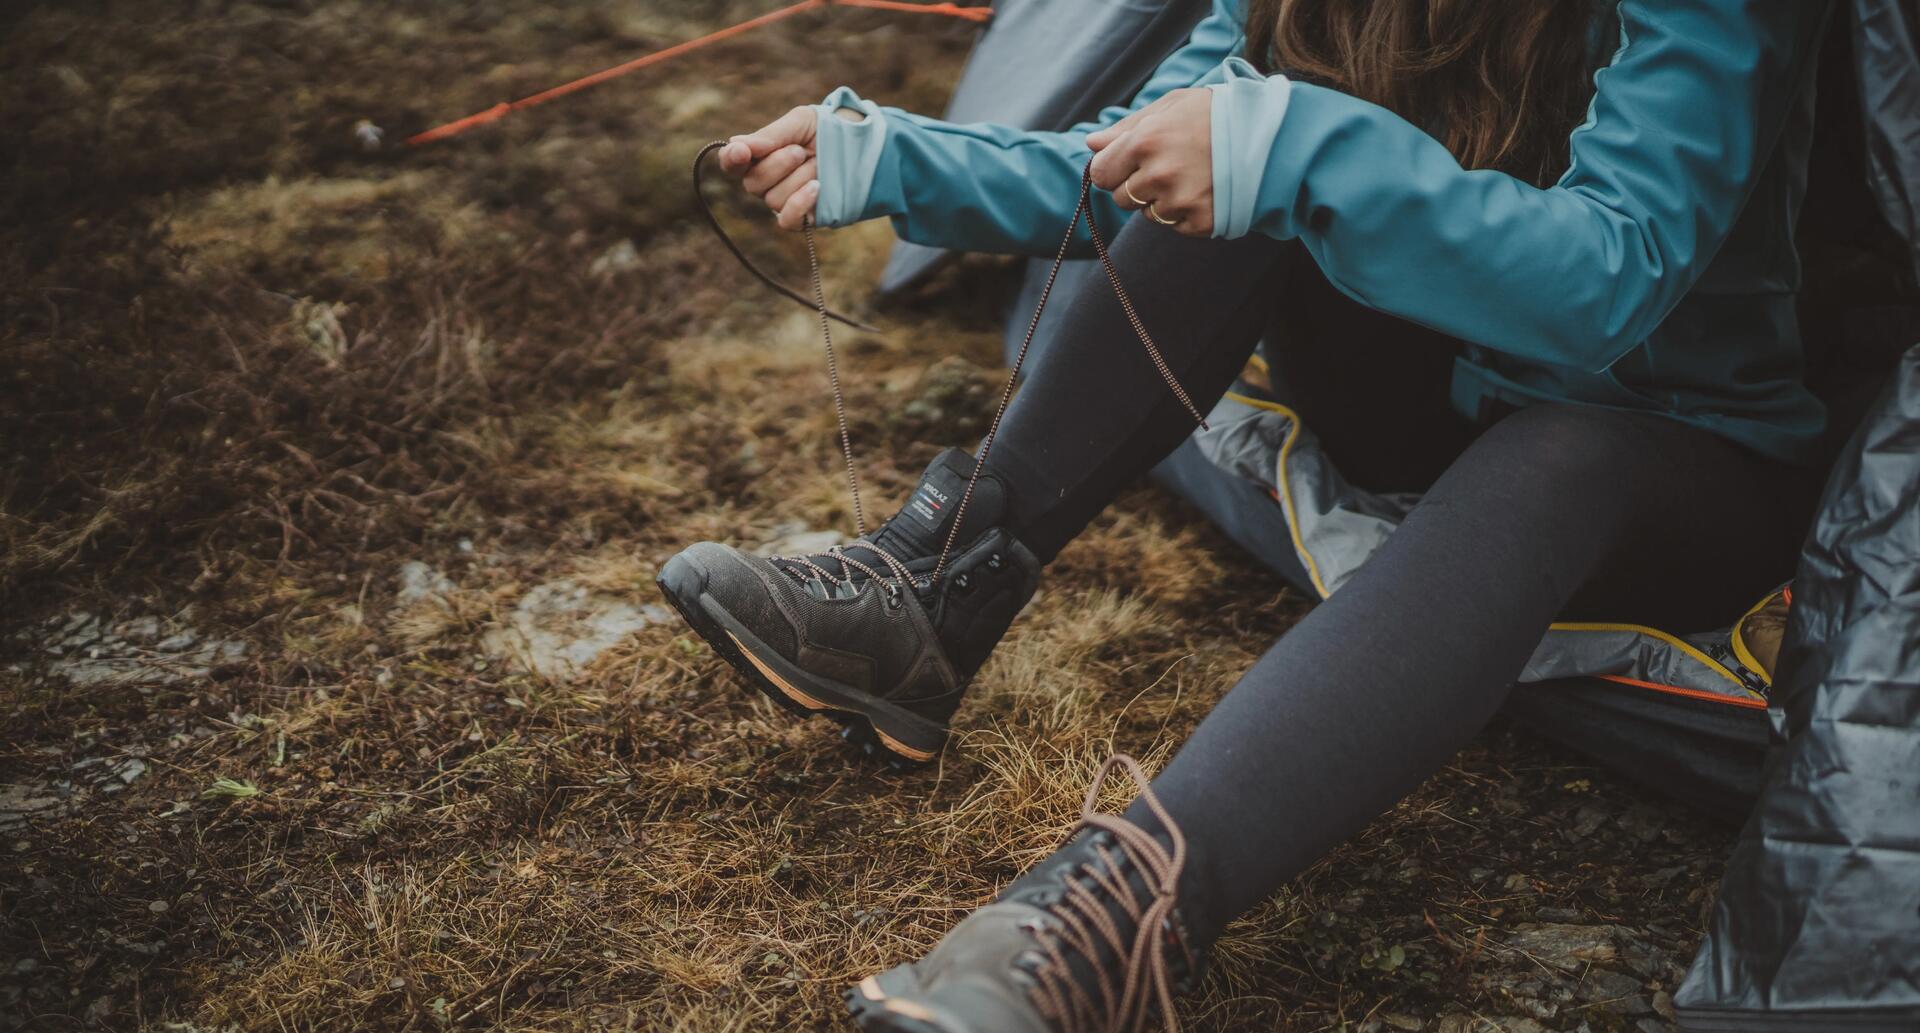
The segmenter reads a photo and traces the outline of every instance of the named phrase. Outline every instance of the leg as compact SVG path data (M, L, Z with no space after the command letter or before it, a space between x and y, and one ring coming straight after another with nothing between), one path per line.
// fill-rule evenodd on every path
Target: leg
M754 687L788 710L831 717L856 746L904 760L927 761L937 755L968 683L1036 588L1041 566L1131 479L1144 472L1192 432L1191 419L1143 353L1109 291L1081 291L1064 312L1060 339L1010 409L984 474L961 503L975 460L955 448L936 459L899 513L861 541L810 556L761 558L719 543L698 543L668 561L656 581L693 628ZM1210 404L1241 370L1271 307L1261 283L1286 261L1287 249L1266 237L1231 243L1196 241L1134 222L1111 250L1126 282L1139 290L1142 316L1158 326L1179 328L1164 352L1173 373L1203 406Z
M1051 325L1052 345L1029 370L986 458L987 467L1010 486L1014 533L1046 563L1125 487L1184 441L1194 429L1192 417L1173 395L1135 337L1117 300L1101 278L1044 320ZM1310 265L1302 248L1255 235L1235 241L1197 240L1135 218L1122 229L1109 249L1115 267L1174 376L1203 412L1228 388L1244 366L1273 314L1277 287L1298 264Z
M1491 428L1447 471L1382 550L1353 580L1280 639L1213 711L1153 786L1194 849L1181 907L1202 943L1427 778L1491 718L1550 623L1569 608L1608 607L1607 617L1703 626L1727 619L1789 572L1806 515L1798 474L1708 434L1659 417L1572 406L1546 406L1521 411ZM1138 803L1129 818L1148 825L1153 819Z
M1646 618L1698 623L1727 618L1790 569L1813 495L1811 480L1695 428L1650 415L1571 406L1543 406L1512 415L1484 434L1448 469L1382 551L1353 579L1279 641L1224 699L1123 819L1094 811L1101 782L1118 769L1145 780L1126 757L1107 762L1088 794L1079 834L962 922L925 958L869 978L848 993L849 1007L865 1030L889 1033L1038 1032L1070 1028L1138 1028L1155 1006L1171 1018L1174 993L1191 988L1199 957L1227 924L1430 775L1492 716L1550 622L1564 607L1633 603Z

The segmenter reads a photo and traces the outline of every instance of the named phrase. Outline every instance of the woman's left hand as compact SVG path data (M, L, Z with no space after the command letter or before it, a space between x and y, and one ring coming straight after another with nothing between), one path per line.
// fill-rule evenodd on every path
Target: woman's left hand
M1086 142L1096 153L1092 166L1093 183L1111 192L1122 209L1137 210L1151 208L1150 216L1187 236L1211 237L1214 227L1211 157L1211 91L1205 88L1182 88L1169 93L1113 125L1089 135Z

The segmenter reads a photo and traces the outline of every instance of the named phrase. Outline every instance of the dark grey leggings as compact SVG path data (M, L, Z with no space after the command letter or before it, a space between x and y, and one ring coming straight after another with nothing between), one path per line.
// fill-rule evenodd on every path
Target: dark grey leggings
M1280 338L1275 379L1346 472L1374 490L1426 488L1422 503L1360 572L1274 644L1228 693L1154 783L1193 849L1180 908L1202 943L1440 769L1493 715L1550 624L1558 618L1611 619L1693 629L1726 622L1790 573L1816 488L1809 476L1705 431L1658 416L1568 404L1536 405L1479 427L1453 417L1443 401L1454 342L1351 304L1327 287L1298 247L1260 238L1228 242L1188 239L1134 219L1111 249L1121 276L1175 372L1196 399L1216 399L1232 382L1263 331ZM1017 534L1049 558L1120 490L1184 441L1192 425L1142 354L1104 282L1069 298L1052 342L1009 411L989 463L1013 484ZM1130 818L1153 825L1137 805Z

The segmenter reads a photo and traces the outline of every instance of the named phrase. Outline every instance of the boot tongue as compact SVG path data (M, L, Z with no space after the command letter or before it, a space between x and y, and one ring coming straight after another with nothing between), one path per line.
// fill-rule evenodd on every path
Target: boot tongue
M953 448L943 451L932 463L901 510L880 529L873 539L877 544L905 562L936 556L945 544L975 465L974 458L962 449ZM1001 522L1007 509L1006 489L996 476L983 471L967 504L964 525L954 540L956 549L963 547L981 532Z

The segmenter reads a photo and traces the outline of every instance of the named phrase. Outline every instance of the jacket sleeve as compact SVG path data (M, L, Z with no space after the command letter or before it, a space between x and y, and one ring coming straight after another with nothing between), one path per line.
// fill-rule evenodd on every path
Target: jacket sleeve
M1227 173L1260 177L1250 230L1303 241L1336 286L1363 303L1487 347L1536 361L1602 371L1645 338L1693 287L1725 241L1777 142L1818 46L1825 0L1621 0L1621 49L1600 73L1587 120L1570 135L1570 170L1544 190L1497 171L1465 171L1436 139L1384 109L1336 91L1299 83L1275 85L1273 101L1287 106L1262 168ZM1234 84L1243 105L1264 83Z
M1059 132L1032 131L991 124L959 125L873 104L843 87L822 103L817 148L821 195L816 204L816 219L825 226L839 226L874 217L890 217L898 237L923 244L968 250L1052 255L1078 198L1082 170L1091 156L1084 137L1177 88L1204 84L1222 77L1221 64L1242 45L1240 0L1216 0L1212 12L1196 26L1185 45L1165 59L1128 105L1105 108L1096 118ZM1092 199L1102 226L1110 231L1130 215L1097 190ZM1076 236L1075 254L1091 248L1083 219ZM861 121L847 121L830 114L841 107L855 109Z

